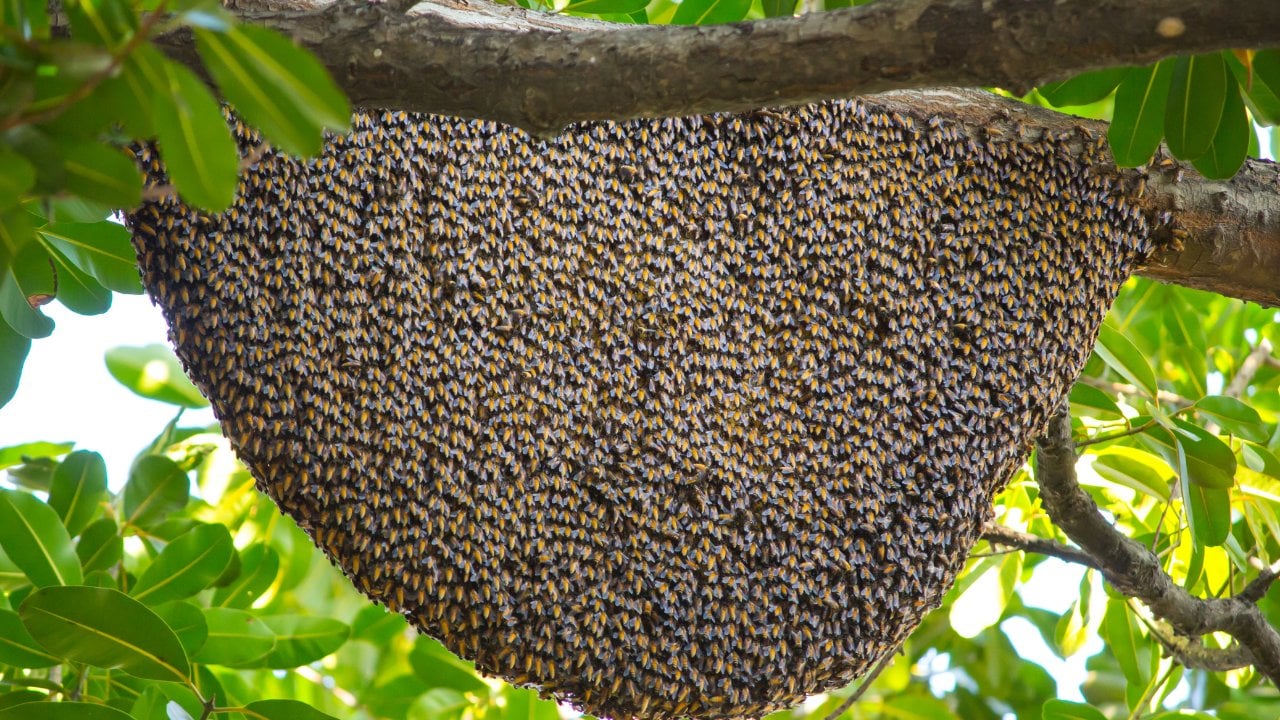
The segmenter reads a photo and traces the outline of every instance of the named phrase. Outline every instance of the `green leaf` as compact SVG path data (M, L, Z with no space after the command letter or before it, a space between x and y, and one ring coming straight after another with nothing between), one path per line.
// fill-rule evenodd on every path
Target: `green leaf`
M1228 90L1229 72L1220 52L1175 58L1165 113L1165 135L1170 152L1179 159L1194 160L1207 152L1219 127Z
M475 704L459 691L446 687L433 687L414 701L408 715L416 720L461 720L463 714Z
M108 350L105 357L108 370L121 384L140 396L187 408L198 408L207 407L208 403L198 390L187 378L179 362L169 347L161 344L154 344L140 347L118 347Z
M1264 442L1270 437L1261 418L1256 410L1238 399L1226 396L1215 395L1202 398L1195 403L1197 410L1213 419L1227 432L1255 442Z
M4 269L13 262L23 248L29 243L33 236L33 231L31 223L31 215L20 206L0 212L0 270Z
M345 643L350 633L350 628L342 622L329 618L294 615L275 615L260 618L274 633L276 640L275 647L265 659L265 667L282 669L298 667L321 659L335 651Z
M118 75L103 82L88 99L105 114L118 119L124 129L131 137L140 138L155 137L155 128L153 118L157 107L174 102L164 91L167 86L162 57L153 47L144 44L126 57Z
M275 635L261 619L245 611L227 608L206 608L204 612L208 630L207 641L194 658L197 662L224 665L231 667L262 667L266 657L271 653L276 643Z
M681 25L705 25L736 22L744 19L750 9L751 4L750 0L683 0L677 8L670 24Z
M39 702L25 704L0 710L0 720L134 720L130 716L120 710L101 704L81 702Z
M43 235L37 235L38 240L43 244L54 267L58 279L56 297L66 307L74 312L84 315L97 315L105 312L111 307L112 293L91 276L83 271L73 263L62 253L50 245Z
M264 720L337 720L335 718L299 701L291 700L260 700L248 704L245 708L249 713L255 713Z
M66 9L73 36L83 41L97 44L106 47L116 47L129 38L138 29L138 18L131 5L127 0L96 0L92 2L79 2L69 3Z
M61 148L49 132L41 128L28 125L15 127L7 132L5 138L10 147L18 152L28 161L35 171L35 182L32 189L33 193L46 195L61 192L65 181L65 169Z
M22 464L34 459L47 458L55 458L66 454L72 450L74 443L60 443L37 441L8 446L0 447L0 469Z
M1274 479L1280 479L1280 459L1266 448L1255 443L1243 442L1240 449L1240 461L1244 467L1238 466L1237 471L1244 469L1269 476ZM1276 501L1280 503L1280 496L1277 496Z
M1146 642L1141 633L1136 621L1124 600L1117 598L1109 598L1101 629L1112 657L1116 659L1127 681L1131 684L1140 686L1146 682L1146 676L1138 656L1138 647Z
M190 602L180 600L160 605L152 608L177 636L188 656L192 656L202 648L208 638L208 626L201 608Z
M1228 55L1233 71L1237 71L1236 77L1240 86L1245 89L1249 105L1259 123L1266 125L1280 125L1280 49L1258 50L1254 55L1251 66L1253 74L1248 78L1244 77L1243 66Z
M1253 126L1249 121L1239 90L1233 78L1229 78L1229 87L1225 98L1220 121L1214 136L1207 150L1201 155L1193 160L1193 164L1205 177L1213 179L1226 179L1235 175L1243 165L1249 149L1250 138L1254 136Z
M321 149L323 125L313 119L297 91L303 82L289 71L297 57L311 57L287 40L277 45L292 57L272 57L252 41L253 33L245 33L249 26L236 26L223 33L197 29L196 38L200 54L225 96L248 123L260 129L267 139L287 152L297 155L313 155ZM272 69L283 75L272 75Z
M1116 164L1121 167L1134 167L1145 164L1152 156L1164 135L1164 118L1173 68L1173 60L1165 60L1153 66L1130 69L1117 88L1112 122L1108 131L1108 139Z
M131 208L141 201L142 177L134 161L119 149L91 141L61 142L65 165L65 190L86 199L123 209Z
M1086 105L1106 98L1130 72L1130 68L1108 68L1101 70L1086 72L1064 81L1041 86L1038 90L1042 97L1055 107Z
M573 14L596 14L619 13L624 14L643 10L648 4L649 0L572 0L560 11Z
M268 589L275 580L280 568L279 556L274 549L264 543L259 542L251 545L240 552L241 562L241 571L231 582L215 591L211 605L243 609L248 608L259 595Z
M22 603L19 613L30 634L53 653L77 662L108 669L119 668L134 676L147 679L186 682L191 674L186 655L176 635L154 612L116 589L83 587L53 587L37 590Z
M0 211L6 210L18 204L26 192L31 188L35 181L35 170L25 158L14 152L5 145L0 145L0 167L4 167L5 171L0 174Z
M167 60L163 62L164 75L163 86L172 102L156 106L153 119L161 150L170 179L186 201L204 210L218 212L227 209L233 202L237 185L239 158L236 146L217 102L199 79L189 69Z
M1143 353L1122 333L1105 322L1101 329L1095 351L1104 362L1128 381L1146 393L1149 398L1156 398L1158 390L1155 374Z
M763 12L766 17L789 17L794 15L796 10L797 0L762 0L762 8Z
M123 540L119 533L115 521L111 518L103 518L94 522L84 529L76 546L76 552L84 572L88 573L98 570L105 570L116 564L123 557Z
M71 544L71 539L54 510L30 494L18 491L0 490L0 546L14 563L23 570L36 587L77 584L82 580L80 564Z
M1090 705L1057 699L1052 699L1044 703L1042 710L1042 720L1108 720L1104 714Z
M431 686L453 689L463 692L484 692L488 687L477 674L472 663L463 660L447 650L436 640L421 634L417 639L409 657L410 663L416 675Z
M104 221L88 223L67 222L50 224L40 229L40 235L79 268L93 277L107 289L128 294L140 294L143 290L129 231L117 223Z
M1103 418L1124 418L1123 413L1113 399L1100 389L1078 382L1071 389L1069 399L1072 415L1088 415Z
M964 638L971 639L978 636L981 632L998 623L1007 605L1009 597L1004 590L1001 575L1001 558L989 558L982 561L967 573L969 583L951 605L949 616L954 632Z
M1093 462L1093 468L1098 475L1116 484L1165 500L1169 499L1174 472L1163 462L1148 453L1134 448L1113 446L1098 454Z
M12 329L7 323L0 319L0 408L8 403L15 395L19 386L22 370L30 348L31 340Z
M155 522L163 521L170 513L180 510L186 505L190 487L189 477L178 465L168 458L160 455L146 455L136 461L124 490L124 515L127 523L145 528Z
M1203 546L1218 546L1225 542L1230 532L1231 514L1229 489L1210 486L1189 480L1188 461L1189 455L1186 451L1186 447L1180 443L1178 447L1180 464L1179 469L1183 479L1180 484L1187 516L1188 525L1197 544Z
M9 610L0 610L0 665L8 665L21 668L44 668L59 664L61 659L50 654L31 637L17 613Z
M134 598L147 604L154 605L191 596L210 586L230 564L235 551L229 531L221 524L205 524L196 527L170 542L144 572L131 593Z
M1063 614L1054 627L1054 644L1060 656L1066 658L1076 654L1084 645L1090 636L1090 625L1088 616L1091 602L1091 586L1088 574L1081 579L1079 596L1072 604L1068 612Z
M39 243L26 242L9 261L10 265L0 276L0 316L11 328L27 338L36 339L46 337L53 332L54 322L39 311L38 307L54 297L56 286L53 270L48 254ZM20 209L13 209L0 220L0 224L8 225L10 217L26 214ZM0 244L6 239L0 235Z
M30 587L25 573L12 562L0 547L0 590L12 590L24 587Z
M60 464L53 477L48 503L56 512L71 536L76 536L92 521L106 495L107 489L106 467L103 458L98 453L80 450L72 453Z
M0 710L6 709L12 707L22 704L36 702L41 702L47 699L47 694L28 690L21 690L19 691L0 693Z
M537 692L531 689L517 688L506 684L503 690L506 701L506 711L504 715L504 720L561 720L558 706L555 702L539 698Z
M1163 456L1172 468L1178 469L1180 464L1186 467L1180 476L1196 485L1221 489L1233 487L1236 464L1234 454L1228 446L1215 436L1201 428L1183 420L1175 419L1171 422L1176 432L1164 427L1151 427L1138 436L1143 443ZM1136 424L1145 420L1144 415L1133 419Z

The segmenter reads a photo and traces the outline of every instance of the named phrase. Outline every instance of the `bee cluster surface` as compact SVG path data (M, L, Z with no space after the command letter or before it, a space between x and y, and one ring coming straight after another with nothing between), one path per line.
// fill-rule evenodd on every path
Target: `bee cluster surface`
M176 350L257 481L361 589L484 670L608 717L753 717L851 681L903 640L950 587L998 491L1019 465L1089 354L1102 315L1149 242L1144 218L1089 167L1090 152L994 137L975 139L951 123L915 120L857 100L771 112L582 125L547 143L489 122L378 112L358 114L350 135L332 138L321 158L304 162L270 152L243 175L238 202L225 214L204 214L171 200L145 205L130 218L147 286L167 316ZM145 149L139 158L160 181L160 159Z

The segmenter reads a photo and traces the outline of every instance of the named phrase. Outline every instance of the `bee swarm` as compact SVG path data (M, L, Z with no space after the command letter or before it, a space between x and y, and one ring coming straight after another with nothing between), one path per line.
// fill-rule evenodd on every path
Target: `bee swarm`
M207 215L170 200L144 206L130 218L147 286L167 316L176 350L260 486L309 533L359 588L484 670L611 718L755 717L849 682L898 645L939 602L960 568L996 493L1020 464L1087 357L1103 315L1136 260L1150 250L1145 220L1112 184L1089 170L1099 150L968 134L948 122L915 120L860 100L768 112L578 126L549 143L488 122L373 112L357 115L351 135L333 138L321 158L304 162L271 152L243 175L238 203L225 214ZM139 159L162 182L160 159L144 148ZM246 148L257 144L251 131L237 127Z

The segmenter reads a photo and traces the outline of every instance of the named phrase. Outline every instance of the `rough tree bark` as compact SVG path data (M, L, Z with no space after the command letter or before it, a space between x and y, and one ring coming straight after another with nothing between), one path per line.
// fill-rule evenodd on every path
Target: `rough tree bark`
M283 0L238 0L242 18L290 34L322 58L355 104L496 120L539 134L554 134L572 122L737 111L899 89L950 86L999 86L1018 92L1092 68L1145 64L1169 55L1280 44L1280 4L1270 0L1239 0L1229 3L1194 0L886 0L859 7L790 18L701 27L619 25L494 5L484 0L395 0L376 6L360 0L338 0L325 7L282 9ZM180 35L167 44L173 55L195 63L191 45ZM269 2L274 10L248 10L254 2ZM398 10L407 4L416 6L407 17Z

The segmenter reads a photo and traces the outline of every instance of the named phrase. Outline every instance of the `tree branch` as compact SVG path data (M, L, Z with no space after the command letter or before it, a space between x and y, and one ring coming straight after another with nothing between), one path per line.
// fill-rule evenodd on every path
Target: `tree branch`
M1075 548L1041 537L988 522L984 525L981 538L993 545L998 545L1057 558L1066 561L1094 569L1099 569L1098 563L1087 553Z
M1041 499L1052 521L1099 564L1104 577L1120 592L1143 602L1156 618L1166 621L1180 634L1195 637L1218 631L1227 633L1249 652L1258 671L1280 686L1280 634L1268 622L1254 602L1260 589L1230 598L1196 598L1175 583L1162 569L1156 556L1143 546L1115 529L1099 511L1095 503L1078 485L1075 472L1076 455L1072 441L1070 417L1064 406L1051 420L1046 434L1037 443L1036 478L1041 490ZM1273 579L1254 582L1264 589Z
M1249 160L1241 171L1230 180L1206 180L1193 170L1162 156L1153 166L1146 178L1146 190L1140 202L1153 212L1173 212L1175 225L1170 228L1172 242L1139 269L1139 273L1157 280L1210 291L1270 306L1280 306L1280 166L1265 161Z
M244 19L288 33L318 55L357 105L497 120L541 135L554 134L573 122L745 110L897 89L942 86L999 86L1019 92L1093 68L1150 63L1167 55L1280 44L1280 4L1270 0L1207 3L1200 0L1148 0L1102 4L1091 0L883 0L866 6L792 17L705 27L619 25L491 5L479 0L458 5L436 0L416 6L414 15L402 15L403 3L371 4L340 2L310 10L236 10ZM178 33L160 41L170 55L194 67L199 65L188 33Z

